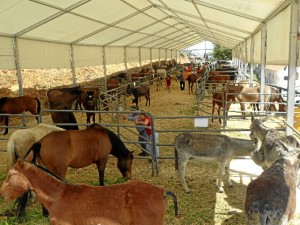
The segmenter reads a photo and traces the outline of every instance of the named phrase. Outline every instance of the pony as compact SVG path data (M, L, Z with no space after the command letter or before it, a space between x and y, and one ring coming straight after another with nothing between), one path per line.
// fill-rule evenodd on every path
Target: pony
M245 102L254 103L260 102L260 86L252 87L248 87L244 84L243 83L235 84L230 84L228 83L224 89L226 92L235 95L237 100L240 102L240 105L242 113L242 116L245 120ZM269 107L270 98L271 94L271 87L266 85L264 89L264 108L266 111Z
M41 109L41 104L39 99L31 96L25 95L26 96L12 97L4 97L0 98L0 114L19 114L28 111L32 114L34 115L38 115L40 113ZM9 117L10 116L6 115L1 118L3 119L4 117L5 127L6 125L3 135L9 134L8 133ZM35 117L37 121L38 124L40 122L39 121L38 117Z
M57 110L71 110L74 102L82 100L83 92L80 85L75 87L67 88L54 88L47 91L47 95L50 106L50 109ZM79 130L75 116L71 111L66 112L60 111L62 112L56 111L51 111L51 117L54 123L61 123L66 124L70 123L73 125L57 125L60 127L64 129L71 130Z
M41 123L36 126L31 128L17 130L12 133L7 142L7 164L8 168L11 168L16 161L17 157L20 158L24 159L25 156L29 148L36 142L49 133L53 131L55 131L64 130L64 129L54 126L42 123Z
M286 112L287 106L288 105L284 104L284 101L281 94L279 93L278 89L277 89L273 87L271 87L271 95L269 100L270 102L270 110L273 111L277 111L276 107L274 103L277 102L278 104L279 109L277 110L280 112Z
M193 73L189 74L186 79L188 81L189 89L189 94L192 93L193 95L193 87L195 82L196 84L197 79L202 78L206 71L206 65L204 64L199 72L195 73L197 74Z
M233 185L230 179L230 163L233 158L240 156L248 156L255 151L258 147L256 141L234 138L224 135L212 135L200 133L194 133L186 132L178 135L175 138L174 145L175 143L175 168L178 172L179 180L185 191L188 193L190 192L185 180L185 172L187 164L190 158L201 160L206 160L219 162L217 187L219 192L222 193L224 192L222 185L224 170L226 176L226 180L230 187Z
M97 110L97 99L94 91L87 91L86 94L83 95L83 99L82 100L83 106L85 109L86 110ZM87 124L90 124L90 117L92 117L93 121L94 124L95 122L95 113L93 112L86 112L86 117Z
M51 116L53 123L57 124L55 125L66 130L79 130L79 127L78 127L76 118L73 112L71 111L60 111L63 110L70 110L68 105L60 105L56 106L57 105L53 106L55 108L54 111L51 111Z
M81 86L74 86L76 87L66 88L54 88L47 91L47 93L48 101L50 105L50 109L57 109L58 106L62 105L67 106L68 109L71 109L73 104L76 100L81 100L82 98L83 90L82 92Z
M39 141L33 144L25 156L25 158L33 151L32 162L36 162L56 175L61 178L64 179L66 175L68 167L76 168L80 168L88 166L91 164L95 163L97 167L99 176L99 182L102 187L104 184L104 173L109 154L111 154L118 159L117 166L121 173L125 179L130 179L131 175L131 170L133 158L133 152L129 151L117 135L113 132L95 123L86 128L85 130L76 130L72 131L68 130L62 131L54 131L45 136ZM18 208L25 208L28 197L26 193L18 199ZM48 212L43 207L43 214L47 216ZM57 146L54 149L53 146Z
M218 109L219 122L222 123L220 116L220 111L223 107L225 103L226 104L225 107L225 116L228 116L228 112L232 103L236 101L234 95L226 94L226 92L215 92L212 97L213 98L212 103L212 115L214 115L215 106L217 103ZM213 116L212 118L212 123L213 121ZM225 101L225 97L226 95L226 99Z
M178 215L178 205L176 195L152 184L141 181L134 181L102 187L79 184L68 184L48 171L37 165L18 159L17 163L9 171L7 177L2 185L0 192L5 201L10 201L17 198L29 190L32 190L36 195L38 199L46 208L49 212L50 224L71 224L75 225L88 224L141 225L163 225L167 206L167 196L172 197L175 210L175 215Z
M130 83L127 87L127 95L131 95L131 93L134 97L133 102L138 106L139 97L141 96L145 96L146 100L146 102L145 106L147 106L149 101L149 107L150 105L150 88L148 86L144 86L132 87L131 88Z
M61 178L65 178L68 167L77 168L85 167L91 164L95 163L97 167L99 175L99 181L100 185L104 185L104 171L110 153L118 159L117 166L124 178L129 179L131 176L131 169L133 158L133 152L129 151L117 135L113 132L103 127L96 123L95 123L83 130L77 130L71 131L69 130L52 132L45 136L39 141L32 145L32 146L27 153L27 156L32 150L33 154L33 162L37 161L41 165ZM57 146L54 149L53 146Z
M186 80L188 81L189 90L189 94L192 93L193 95L193 87L197 80L198 79L202 77L201 74L196 73L198 74L196 74L193 73L189 74Z
M276 160L268 169L263 171L261 175L256 179L250 182L247 187L245 203L246 224L250 225L271 224L288 224L294 214L296 207L296 185L297 173L299 169L300 157L300 149L298 148L287 147L284 143L281 143L280 149L283 145L287 154Z

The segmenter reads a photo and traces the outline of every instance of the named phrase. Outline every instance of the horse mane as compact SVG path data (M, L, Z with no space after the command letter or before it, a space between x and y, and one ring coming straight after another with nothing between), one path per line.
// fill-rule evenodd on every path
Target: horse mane
M110 141L112 145L112 147L111 154L116 156L117 155L116 153L117 151L121 153L122 155L127 156L129 152L129 151L125 145L117 135L112 131L106 128L103 129L105 129Z
M67 184L65 183L69 183L63 179L50 171L44 167L41 166L36 164L37 163L32 163L25 160L24 161L31 164L35 166L39 169L46 173L52 177L60 181L61 182Z

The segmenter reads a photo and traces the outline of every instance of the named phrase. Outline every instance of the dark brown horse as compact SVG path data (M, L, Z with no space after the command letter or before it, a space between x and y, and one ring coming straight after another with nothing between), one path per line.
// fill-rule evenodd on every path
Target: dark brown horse
M57 110L71 110L74 103L77 100L81 101L83 93L83 92L80 86L75 86L77 87L65 88L55 88L48 90L47 94L48 100L50 107L50 109ZM60 111L62 112L53 111L52 113L51 111L51 116L54 123L70 123L72 124L77 123L74 113L70 111L68 112ZM58 126L67 130L71 130L74 129L78 130L79 129L77 125L63 126L65 125L58 125Z
M146 100L146 102L145 106L147 106L149 101L149 107L150 105L150 88L147 86L136 86L131 87L129 84L127 87L127 94L130 95L132 94L134 97L133 102L138 106L139 97L141 96L145 96Z
M97 97L95 92L93 91L87 91L83 96L82 102L85 109L86 110L91 110L89 111L96 110L97 110ZM92 117L93 121L94 124L95 122L95 113L93 112L86 112L87 120L87 124L90 124L90 117Z
M64 105L58 104L60 105L55 105L53 111L51 111L51 116L52 120L56 125L57 126L66 130L79 130L79 127L78 127L76 118L73 112L71 111L59 111L62 110L70 110L68 105Z
M37 98L29 96L21 96L17 97L4 97L0 98L0 114L19 114L28 111L32 114L34 115L38 115L41 111L41 107L40 100ZM2 121L4 117L5 125L5 130L3 134L4 135L8 134L9 116L7 115L2 117ZM36 117L37 122L39 122L38 117Z
M81 100L83 92L80 86L75 86L77 87L65 88L55 88L48 90L47 94L49 105L50 103L50 109L54 109L58 106L60 105L64 105L68 107L68 109L71 109L73 104L76 100Z
M166 197L171 196L173 199L175 211L175 215L178 215L178 207L176 195L152 184L141 181L134 181L102 187L98 187L80 184L69 184L56 177L55 175L39 166L23 161L19 159L12 169L8 173L8 175L1 188L0 192L5 201L12 201L28 191L31 190L35 193L38 199L45 207L49 212L49 217L51 224L70 224L75 225L90 224L141 225L163 225L167 204ZM20 210L17 214L24 214Z

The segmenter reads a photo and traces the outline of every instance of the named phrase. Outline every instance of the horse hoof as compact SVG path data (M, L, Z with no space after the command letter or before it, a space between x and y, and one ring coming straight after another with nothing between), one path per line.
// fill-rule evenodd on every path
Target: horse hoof
M190 191L186 191L186 194L189 195L192 193Z

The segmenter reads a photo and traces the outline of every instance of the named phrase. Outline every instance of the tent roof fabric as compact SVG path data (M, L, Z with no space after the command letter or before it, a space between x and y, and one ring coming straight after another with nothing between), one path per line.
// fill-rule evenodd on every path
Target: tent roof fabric
M2 0L0 12L0 36L16 37L69 44L104 46L109 46L155 48L163 48L177 50L186 48L203 41L209 41L232 49L259 30L262 24L288 6L291 1L281 0L232 0L228 1L218 0L98 0Z

